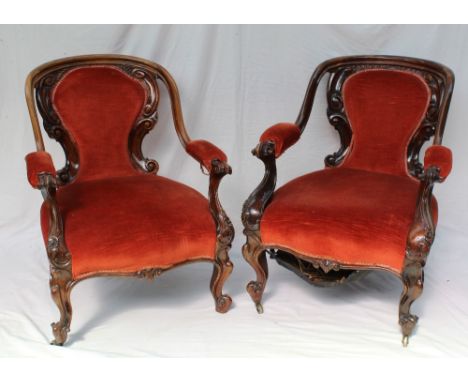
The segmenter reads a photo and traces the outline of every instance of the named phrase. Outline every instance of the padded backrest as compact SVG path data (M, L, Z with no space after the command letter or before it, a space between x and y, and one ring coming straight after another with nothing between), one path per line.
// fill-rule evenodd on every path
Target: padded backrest
M345 82L343 88L343 102L353 135L349 152L341 166L398 175L409 175L407 164L407 150L411 139L419 127L427 111L431 95L429 87L421 76L413 72L396 70L380 69L369 69L360 71L350 76Z
M139 82L117 68L112 66L101 65L81 67L71 70L62 77L53 90L51 99L53 108L58 115L63 125L77 146L79 158L79 169L76 181L90 180L111 176L125 176L137 171L131 161L128 147L129 143L129 134L144 106L146 97L146 90Z

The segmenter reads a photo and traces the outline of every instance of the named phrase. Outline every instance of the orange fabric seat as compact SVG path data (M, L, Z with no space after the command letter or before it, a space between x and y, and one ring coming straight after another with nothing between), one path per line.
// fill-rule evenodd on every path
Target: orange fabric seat
M333 168L311 173L295 179L277 190L263 216L260 226L262 241L266 246L282 247L312 258L326 259L348 265L363 265L373 267L381 267L400 273L404 261L407 235L415 212L419 182L406 176L400 176L347 168ZM434 220L437 220L437 202L433 199Z
M77 279L96 272L133 272L146 268L165 268L188 260L203 259L213 260L215 256L216 230L214 221L209 210L208 200L197 191L185 185L160 176L143 174L139 175L73 183L58 189L57 198L64 220L65 239L72 256L72 267L73 277ZM43 236L47 241L48 225L46 210L42 207L41 216Z

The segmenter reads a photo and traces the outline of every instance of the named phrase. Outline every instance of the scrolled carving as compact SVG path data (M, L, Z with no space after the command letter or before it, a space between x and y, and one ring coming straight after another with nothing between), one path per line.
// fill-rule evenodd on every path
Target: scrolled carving
M212 278L210 284L210 288L215 301L216 310L221 313L227 312L232 302L231 297L223 293L222 288L229 275L232 273L233 265L229 258L228 252L231 246L234 236L234 228L230 220L221 205L218 195L219 184L224 176L232 173L232 169L226 162L216 159L212 163L210 174L209 189L209 208L216 225L216 232L217 236L215 254L215 260Z
M255 231L259 231L259 224L265 208L273 195L276 184L277 175L276 170L275 147L274 143L270 141L261 142L252 150L252 154L258 157L265 164L265 173L263 179L249 197L244 203L242 211L242 221L246 230Z
M292 271L309 283L315 286L328 287L346 283L357 279L368 273L364 270L342 269L339 264L332 262L327 263L321 260L306 260L284 250L275 249L271 249L271 258L276 260L280 265Z
M157 109L159 102L159 89L157 83L157 78L156 74L151 72L145 68L133 65L119 65L121 69L133 78L139 81L146 91L147 97L141 115L137 120L131 131L129 138L129 152L131 153L132 161L140 168L147 172L157 174L159 169L159 165L157 161L153 159L146 158L142 151L142 142L145 137L154 127L158 120L158 114Z
M431 204L432 200L432 191L435 182L440 181L439 169L435 167L429 167L423 174L420 186L417 206L413 222L408 234L406 248L405 260L403 266L402 273L403 291L400 299L399 314L399 321L403 335L403 345L407 346L411 334L418 320L417 316L410 313L410 308L412 304L422 293L424 281L424 274L423 269L426 263L427 258L435 236L435 225L433 221Z
M246 227L244 230L246 237L246 242L242 248L242 253L244 258L253 268L256 274L256 280L252 280L247 284L246 289L255 304L258 313L263 313L263 308L261 301L268 277L268 265L266 257L267 249L263 247L260 236L260 232L251 230Z
M330 123L339 133L341 145L338 151L324 158L326 167L334 167L341 163L349 150L352 138L352 132L344 107L342 95L342 89L345 82L350 75L364 70L375 69L383 69L407 71L415 73L421 76L425 81L429 87L431 93L430 102L424 118L411 140L408 146L407 156L408 170L413 177L421 178L423 171L423 166L419 159L419 154L424 143L434 136L440 120L441 108L444 92L446 92L446 85L442 76L429 69L416 68L408 66L392 64L376 64L372 63L362 64L344 64L330 72L330 77L328 83L327 99L328 103L327 114Z
M64 235L63 221L55 197L56 193L57 183L56 179L49 174L39 174L40 186L49 220L49 228L47 246L47 251L50 267L50 289L52 297L56 304L60 312L60 320L52 324L54 340L51 344L62 345L66 341L70 326L72 315L72 311L70 299L70 295L73 284L71 262L71 256L65 242Z
M65 155L65 166L61 169L57 171L57 181L59 185L70 183L75 178L79 168L79 157L77 148L75 143L68 132L63 126L61 121L54 109L52 103L52 92L54 88L68 70L63 68L51 72L42 77L36 86L36 96L37 106L43 120L43 126L49 137L57 141L63 148Z
M344 104L342 96L342 88L345 81L355 70L353 67L346 67L342 69L330 74L328 85L327 99L328 103L327 114L330 123L339 133L341 145L338 151L325 157L325 165L328 167L334 167L341 163L345 156L351 143L352 133L344 108Z
M431 96L429 105L424 118L419 128L412 138L408 148L407 156L408 160L408 168L411 175L421 179L423 174L423 166L419 159L419 154L422 147L426 141L433 137L436 131L440 116L442 97L445 88L443 79L434 73L427 73L422 73L425 80L431 91Z
M145 278L151 281L158 277L162 274L164 270L160 268L145 268L147 269L143 269L136 272L136 277L141 278Z
M256 274L256 280L253 280L248 283L246 289L254 302L258 313L263 313L263 308L261 301L268 277L268 266L266 256L266 250L262 245L260 235L260 222L265 209L269 202L275 190L277 174L276 169L275 146L274 142L270 141L261 142L252 150L252 154L258 157L265 164L265 175L260 183L244 203L241 216L244 227L244 233L246 236L246 242L242 248L243 257L252 267Z
M70 270L58 268L51 266L50 273L50 289L52 297L60 312L60 320L51 324L54 337L54 339L51 344L60 346L64 344L67 339L70 328L72 316L72 308L70 300L70 295L73 284L72 278Z

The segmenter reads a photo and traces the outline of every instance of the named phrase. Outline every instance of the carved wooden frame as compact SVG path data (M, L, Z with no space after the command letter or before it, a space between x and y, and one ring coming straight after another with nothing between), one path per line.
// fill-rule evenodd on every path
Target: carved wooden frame
M341 145L337 151L325 158L325 166L333 167L342 162L349 150L352 134L344 108L341 91L346 80L351 74L368 69L385 69L410 71L421 75L429 86L431 93L430 103L424 119L409 144L407 154L408 173L420 180L420 185L415 216L407 238L406 254L402 273L397 273L386 268L357 265L347 265L320 258L313 259L288 248L261 242L260 224L264 211L272 197L276 186L276 169L275 144L271 141L261 142L251 152L265 164L265 174L261 182L244 203L242 217L246 242L243 247L243 256L256 272L256 280L248 283L247 290L256 305L258 313L264 312L261 301L268 276L267 252L281 264L312 284L322 286L330 286L344 283L372 269L382 269L391 272L402 279L403 287L399 308L399 321L403 334L403 344L407 346L409 336L412 332L418 317L410 313L410 305L422 293L423 283L423 270L435 233L435 228L431 212L432 189L435 182L441 181L438 168L430 167L425 171L419 160L419 154L423 144L433 136L433 144L441 144L454 84L454 73L448 68L435 62L413 58L392 56L349 56L335 58L324 62L317 67L310 80L303 103L296 121L302 133L309 119L318 85L325 74L329 74L327 93L328 108L327 115L330 123L339 133Z
M63 76L71 70L86 66L111 66L120 70L140 82L146 90L147 98L141 114L137 119L129 135L128 148L131 161L138 171L157 174L159 164L153 159L146 158L142 152L141 146L144 138L153 128L157 122L159 97L158 81L164 82L170 97L173 119L178 137L184 148L191 141L184 124L179 94L176 83L166 69L156 63L135 57L119 55L90 55L65 58L47 63L37 68L30 73L26 81L26 99L35 139L37 151L45 151L36 106L42 117L44 127L49 136L59 142L64 149L66 161L64 167L58 171L56 177L49 173L39 173L40 187L48 213L49 221L48 239L46 248L50 265L50 288L52 296L60 312L60 320L52 324L54 339L52 344L63 345L67 339L72 317L71 290L78 282L91 277L106 276L130 276L152 280L163 272L184 264L203 261L213 263L213 272L210 284L211 292L215 300L216 310L221 313L227 312L232 302L231 297L222 291L224 283L232 272L233 266L228 254L234 235L234 228L221 205L218 196L218 188L222 178L227 174L231 174L231 167L225 162L219 159L214 159L209 174L209 208L216 225L216 238L215 257L213 261L204 259L184 262L167 268L157 268L141 269L136 272L118 272L94 273L79 279L74 279L72 273L72 256L67 247L64 235L64 223L55 196L56 190L65 184L73 182L79 169L79 158L77 146L70 134L63 126L51 103L51 92Z

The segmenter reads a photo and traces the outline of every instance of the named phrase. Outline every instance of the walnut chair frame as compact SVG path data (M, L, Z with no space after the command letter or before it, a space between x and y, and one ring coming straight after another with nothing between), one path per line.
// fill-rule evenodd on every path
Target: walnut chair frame
M319 65L311 77L304 100L295 124L300 130L298 137L285 146L289 147L297 141L304 130L310 115L319 83L325 75L329 74L327 93L328 108L327 113L329 122L338 132L341 144L338 150L325 158L325 167L337 167L344 159L350 149L352 131L345 112L342 94L343 84L349 76L362 70L375 69L387 69L413 72L422 76L429 87L431 94L430 103L422 122L410 141L407 151L407 165L409 173L420 182L414 218L406 240L406 251L404 263L401 273L392 272L402 280L403 286L399 307L399 322L403 335L403 345L407 346L409 337L417 323L418 317L410 312L411 305L421 295L423 288L425 263L434 239L435 229L430 205L434 183L445 180L437 165L423 166L419 159L420 150L426 141L433 137L433 145L441 145L454 84L454 73L448 68L435 62L412 58L392 56L346 56L328 60ZM266 139L260 142L251 152L265 164L265 173L261 182L244 203L242 217L246 242L243 247L243 256L256 272L256 280L248 283L247 290L256 305L258 313L263 313L263 307L261 302L268 276L268 268L266 254L313 285L322 286L334 286L354 279L372 269L390 269L343 264L324 259L307 257L290 249L262 242L260 231L261 219L274 193L277 175L276 168L275 141Z
M76 280L72 275L72 257L67 245L64 233L64 219L60 211L56 198L56 190L64 185L73 182L80 168L80 160L77 146L72 137L64 127L51 102L51 91L64 75L74 68L101 65L117 68L139 82L146 90L147 98L140 116L136 120L128 139L128 152L135 168L141 172L157 174L159 167L157 161L145 157L141 147L143 139L154 127L158 119L159 81L165 85L169 93L174 124L179 140L188 153L200 162L202 172L207 169L209 177L209 207L216 226L216 242L213 273L210 284L211 292L214 298L216 311L223 313L227 312L232 302L231 297L222 291L224 283L231 273L233 266L228 254L234 235L233 225L222 207L218 198L218 187L225 174L231 174L231 169L225 158L216 157L206 161L189 152L187 147L191 141L184 124L178 89L175 82L166 69L156 63L135 57L120 55L89 55L72 57L49 62L33 70L27 78L25 92L27 104L34 134L37 152L32 154L45 152L36 106L41 114L45 130L49 137L59 142L65 153L65 166L54 174L52 170L43 169L34 173L32 183L36 182L43 196L49 219L49 229L46 247L50 268L50 289L52 297L60 312L60 320L52 324L54 339L52 344L63 345L67 339L72 317L71 291L78 282L90 277L103 276L132 276L151 280L173 267L141 269L136 272L97 272ZM197 261L208 261L205 259L187 261L176 266Z

